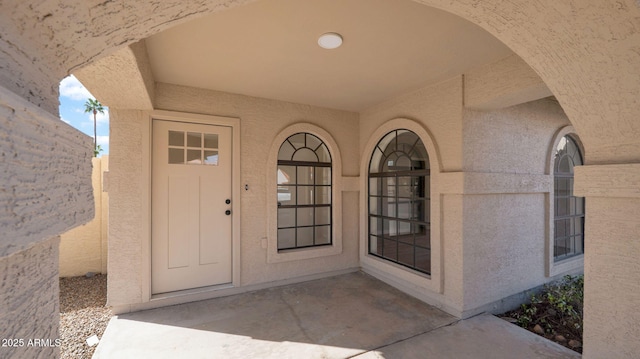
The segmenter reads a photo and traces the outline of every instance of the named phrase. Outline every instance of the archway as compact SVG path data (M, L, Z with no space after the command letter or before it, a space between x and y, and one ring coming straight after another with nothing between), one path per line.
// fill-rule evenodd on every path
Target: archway
M593 0L563 2L490 0L481 2L470 0L455 2L440 0L421 0L417 2L454 13L480 26L498 38L527 62L542 78L559 100L585 145L587 167L576 173L577 193L592 197L587 213L592 220L586 230L586 246L592 249L587 256L587 324L585 353L597 357L604 353L639 350L628 345L635 338L634 323L640 318L630 312L638 293L628 289L625 283L637 281L640 273L636 258L640 253L639 245L628 240L637 237L638 219L630 216L640 210L637 190L640 156L640 109L637 98L640 87L640 58L635 44L640 42L638 2L630 0L610 3ZM118 49L183 21L248 2L239 0L197 1L171 1L160 4L109 2L94 4L77 0L61 8L57 2L4 2L1 19L4 26L0 43L0 55L5 65L0 71L0 84L21 98L3 92L3 105L11 109L1 117L3 128L8 128L16 121L23 121L25 109L24 99L52 114L56 113L58 81L65 75ZM40 236L31 236L32 231L21 233L17 240L7 240L3 256L25 248L24 243L32 243L57 234L65 225L46 228L36 225L35 230ZM65 217L69 226L82 222L87 215L73 216L76 207L65 210L72 214ZM5 222L10 226L30 226L35 223L12 217ZM1 147L11 153L19 153L13 148L14 140L6 138ZM614 330L609 326L595 325L599 322L616 323L630 330ZM10 172L20 168L21 164L7 161L3 163ZM41 210L42 206L31 203L32 213ZM605 259L614 254L617 263L613 264ZM19 197L14 193L5 202L10 203ZM68 18L83 19L70 25ZM615 300L611 302L610 293L616 293ZM607 293L607 297L597 294L599 290ZM605 344L600 338L610 336Z

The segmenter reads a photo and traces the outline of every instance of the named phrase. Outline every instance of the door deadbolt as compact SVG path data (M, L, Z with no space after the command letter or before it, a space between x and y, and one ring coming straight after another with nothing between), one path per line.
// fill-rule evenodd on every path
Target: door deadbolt
M225 202L226 204L230 204L231 202L231 200L230 199L226 199Z

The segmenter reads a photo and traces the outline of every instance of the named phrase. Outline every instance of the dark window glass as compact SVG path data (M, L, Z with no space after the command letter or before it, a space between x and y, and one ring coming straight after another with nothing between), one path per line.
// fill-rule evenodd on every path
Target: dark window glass
M278 250L283 250L328 245L332 244L332 177L331 157L325 144L316 136L309 133L297 133L287 138L282 144L278 154L277 183L278 222Z
M582 165L583 161L582 155L576 141L568 134L561 139L556 149L554 164L554 261L558 261L584 253L584 236L585 198L573 196L573 185L574 167Z
M429 195L430 178L429 159L424 144L416 134L409 130L399 129L389 133L380 140L374 150L369 165L368 211L369 215L369 234L368 253L373 255L410 268L414 270L429 274L431 261L430 242Z

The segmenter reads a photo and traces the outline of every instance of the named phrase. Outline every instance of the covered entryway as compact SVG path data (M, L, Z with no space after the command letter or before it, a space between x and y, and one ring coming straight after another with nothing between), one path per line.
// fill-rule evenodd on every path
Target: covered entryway
M152 294L230 283L232 278L232 127L159 120L153 120L152 181Z
M111 248L117 251L111 258L124 260L110 262L110 303L129 310L150 301L150 208L148 126L146 112L157 108L236 116L245 106L238 106L226 95L218 102L191 89L171 87L149 68L144 44L123 47L207 12L222 12L244 1L171 1L161 4L111 2L107 3L77 2L64 8L49 0L30 7L30 2L5 2L1 46L6 65L2 70L2 127L10 130L3 138L3 150L15 159L6 162L8 183L17 191L7 191L7 233L2 260L28 269L34 262L41 262L43 248L27 249L29 245L55 236L65 228L82 223L90 218L90 197L75 194L87 192L88 185L70 180L84 169L76 164L88 157L80 151L82 140L65 147L59 139L71 137L70 132L56 125L54 87L64 74L96 67L95 84L114 111L113 165L110 178L113 198L110 233ZM577 193L590 197L587 217L595 219L585 226L588 276L585 356L602 357L611 353L631 355L638 351L637 332L638 312L633 310L638 290L628 285L640 276L637 259L640 248L637 237L639 203L637 190L639 174L637 81L640 69L637 51L639 7L633 0L612 3L574 0L566 2L522 1L459 1L423 0L418 1L455 13L493 33L527 62L555 94L585 142L587 167L576 173ZM263 246L265 221L259 212L266 212L264 191L246 192L243 200L253 205L242 217L252 219L245 228L243 284L265 283L294 273L311 274L330 268L346 268L348 260L306 262L294 271L291 265L263 266ZM453 244L448 238L443 251L451 260L431 267L451 274L450 268L465 268L463 272L437 280L458 298L471 297L468 288L486 288L485 282L466 275L478 273L467 265L485 254L455 236ZM460 125L440 119L443 141L455 160L442 168L461 184L495 178L493 172L467 171L462 165L463 152L451 143L463 143ZM273 118L257 118L268 109L286 109L280 128L306 117L292 110L293 106L272 105L257 101L243 119L256 127L243 127L245 144L272 134ZM46 304L55 288L36 281L30 288L7 275L8 302L34 298L28 305ZM471 105L468 88L451 87L423 92L423 103L434 93L455 94L457 104ZM262 183L253 166L264 158L247 159L242 181L257 189ZM21 327L42 318L28 318L16 309L6 316ZM350 127L348 134L359 133L360 143L369 138L371 122L361 120L362 129ZM316 23L313 17L289 16L300 13L293 7L284 7L280 14L307 23ZM475 223L473 213L462 212L447 223ZM41 144L43 165L33 165L34 144ZM456 42L452 32L433 32L446 43ZM55 314L41 332L40 338L55 330ZM467 112L464 108L444 107L444 111L428 111L434 114ZM242 150L252 155L265 148L263 142ZM504 176L504 184L528 183L515 176ZM456 226L445 234L469 234L469 229ZM405 114L410 108L384 108L385 113ZM399 59L409 58L380 46L374 47ZM187 93L186 100L173 102L173 92ZM78 16L88 20L69 25L63 20ZM526 148L504 147L513 153L529 153ZM519 263L520 256L492 263ZM344 203L353 203L353 194L346 191ZM236 43L228 28L219 32ZM369 34L380 28L363 26L357 25ZM433 23L427 16L419 16L418 23ZM487 213L487 206L475 206L477 213ZM260 56L236 57L263 60L261 51L254 52ZM316 84L304 77L293 77L306 84ZM449 203L460 204L457 191ZM436 68L419 61L421 70ZM50 186L56 182L72 194ZM350 163L363 151L353 150ZM250 75L245 83L260 85ZM103 71L110 69L119 73L119 78ZM22 132L35 136L23 142ZM31 191L37 196L27 198L22 191ZM65 193L49 201L48 194ZM354 177L357 173L346 168L345 174ZM349 180L351 193L359 187ZM514 76L494 76L497 80L510 79ZM338 72L326 77L344 79ZM333 122L311 117L328 126ZM532 214L527 207L511 206ZM113 63L106 57L117 54ZM425 38L414 33L422 44ZM479 87L487 88L480 77ZM54 240L47 248L57 248ZM465 260L458 253L470 254ZM272 46L276 52L285 47Z

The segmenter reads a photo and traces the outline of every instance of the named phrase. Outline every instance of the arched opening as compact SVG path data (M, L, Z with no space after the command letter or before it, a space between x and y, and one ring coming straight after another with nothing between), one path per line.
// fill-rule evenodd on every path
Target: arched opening
M639 37L635 25L639 12L637 4L630 2L612 4L574 1L568 3L560 2L541 7L538 2L515 2L507 4L503 1L455 2L436 0L423 0L419 2L460 15L495 35L529 63L558 97L588 149L587 163L596 165L637 163L640 159L637 124L638 110L636 95L638 91L639 61L633 45ZM242 2L215 1L204 7L197 1L185 1L178 6L173 2L157 5L153 19L148 19L149 4L129 4L124 9L118 2L103 4L94 9L90 3L61 8L52 2L39 3L30 9L30 15L7 11L2 19L7 24L1 45L8 55L1 82L12 92L51 112L55 112L55 96L48 93L64 73L79 68L128 43L146 38L171 26L176 20L220 10ZM634 218L628 218L629 213L638 213L635 199L620 202L619 198L634 198L632 178L639 172L635 166L611 166L598 171L586 168L582 173L604 176L599 184L577 172L575 180L584 182L579 191L602 198L588 207L592 217L607 219L614 214L631 224L610 230L614 222L603 221L587 230L592 232L592 238L602 239L593 248L602 248L623 243L618 253L623 253L620 263L632 263L639 250L625 239L634 238ZM16 219L25 232L17 231L8 245L9 251L20 250L33 241L31 233L41 233L44 238L85 220L89 216L71 207L57 211L64 225L38 220L39 217ZM595 272L636 279L639 271L609 267L604 257L593 256L590 264ZM606 318L612 322L628 320L626 310L592 310L594 322ZM73 26L74 36L69 36L68 22L62 21L80 13L90 14L91 20ZM624 283L612 283L621 293L612 305L628 307L629 298L638 293L624 294ZM11 109L26 108L23 100L3 95L3 101L9 103ZM135 136L136 122L130 122L131 126L120 130L130 130L126 139L135 144L142 140ZM597 297L596 290L604 286L593 282L594 303L606 303L606 299ZM603 183L610 183L609 178L624 183L615 189L606 187ZM129 168L135 169L142 162L139 155ZM616 348L616 339L601 349ZM34 213L43 212L37 204L32 204ZM602 26L603 31L593 31L593 23ZM126 14L129 26L123 27L122 20ZM19 10L29 6L28 1L15 8ZM624 331L617 331L616 337L625 337ZM8 153L19 152L7 145ZM27 150L20 153L31 153L27 145L21 145ZM10 169L19 166L11 164Z

